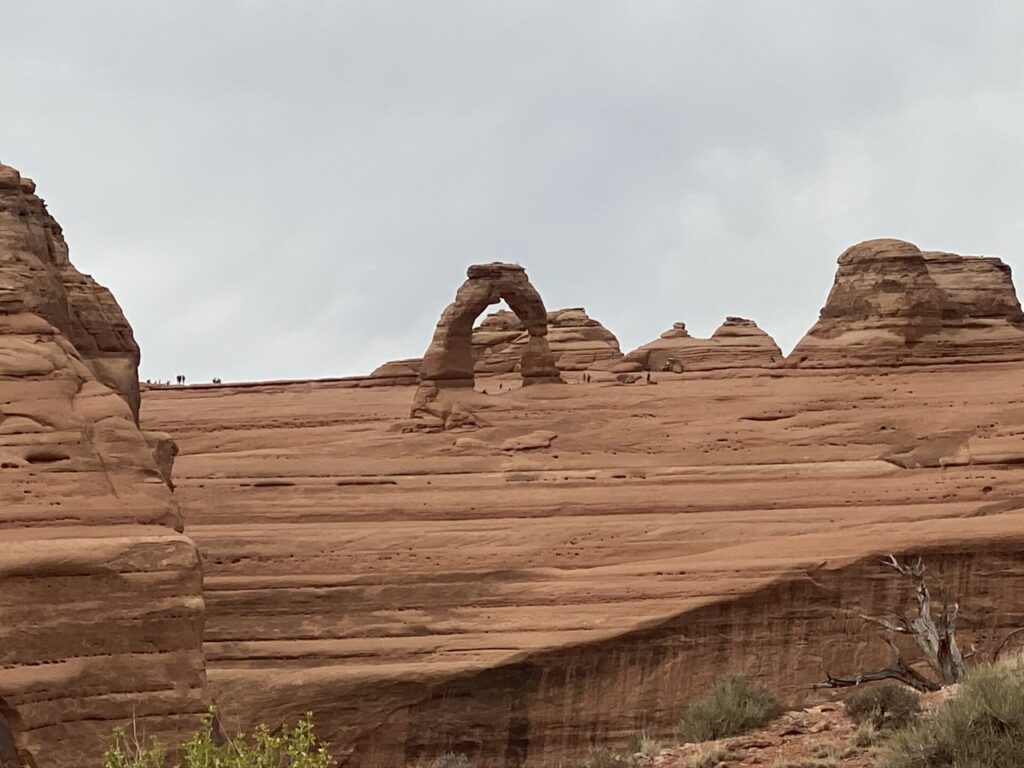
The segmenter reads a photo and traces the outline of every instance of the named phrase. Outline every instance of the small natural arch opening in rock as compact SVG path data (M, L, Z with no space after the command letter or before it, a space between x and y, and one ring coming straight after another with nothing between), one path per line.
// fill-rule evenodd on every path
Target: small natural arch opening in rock
M505 300L501 300L496 307L487 309L477 318L471 331L471 341L475 378L481 375L502 377L498 383L488 383L482 391L519 388L522 384L522 354L529 342L529 334L523 322ZM475 385L479 391L481 385L478 380Z

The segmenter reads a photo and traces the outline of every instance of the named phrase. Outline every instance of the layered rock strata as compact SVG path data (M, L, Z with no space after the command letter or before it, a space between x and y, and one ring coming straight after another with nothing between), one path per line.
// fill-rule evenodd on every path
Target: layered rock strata
M909 242L881 238L854 245L840 256L835 280L819 319L786 359L789 365L803 367L843 367L942 364L1024 359L1024 317L1014 289L1010 268L997 258L965 256L938 252L924 252Z
M692 337L683 322L678 322L656 339L627 354L621 362L612 368L617 372L660 371L683 372L743 368L771 368L779 365L784 357L775 341L752 320L730 316L708 339Z
M887 615L913 596L878 560L889 552L921 555L962 606L961 643L988 651L1024 619L1024 413L1019 404L1024 362L895 369L882 376L855 375L846 370L774 371L770 377L662 376L657 387L538 386L491 396L486 425L471 434L400 433L412 387L345 388L328 384L146 392L143 424L175 435L181 446L174 479L185 519L207 562L207 653L210 681L229 728L291 719L310 709L348 767L393 768L453 750L466 753L482 768L577 764L593 746L621 747L638 730L669 739L682 709L725 671L747 672L794 704L810 701L825 669L843 675L886 663L886 647L857 614Z
M33 183L0 165L0 536L0 719L20 763L45 768L76 768L98 764L113 726L132 722L145 734L173 738L194 727L207 702L201 640L204 610L200 562L194 543L183 535L179 509L168 485L173 449L165 437L155 436L151 444L137 426L139 391L136 370L138 351L129 326L110 293L72 267L60 229L34 191Z

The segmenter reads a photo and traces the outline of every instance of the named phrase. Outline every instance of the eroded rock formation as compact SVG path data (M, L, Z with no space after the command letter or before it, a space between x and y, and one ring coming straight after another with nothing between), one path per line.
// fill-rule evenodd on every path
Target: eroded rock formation
M880 238L854 245L840 256L835 280L819 319L786 359L789 365L807 367L888 366L1016 360L1024 359L1024 320L1008 266L997 258L964 256L938 252L924 252L909 242Z
M24 762L33 758L41 768L77 768L97 764L113 726L135 720L147 734L168 736L193 727L207 703L201 640L204 607L199 559L194 543L183 535L179 509L167 483L173 451L163 440L151 446L138 427L138 352L129 326L110 293L73 268L59 227L34 192L34 185L9 167L0 166L0 524L4 545L0 552L0 697L4 726Z
M524 385L562 381L548 343L547 313L540 295L529 281L524 268L519 265L496 263L469 266L467 279L458 290L455 300L443 311L420 367L420 386L413 405L413 415L439 416L431 404L438 400L442 389L471 388L474 382L473 323L486 307L504 300L521 321L528 336L520 357L520 371ZM437 407L449 414L455 406L449 402Z
M675 372L746 368L770 368L778 366L784 357L775 341L752 320L729 316L708 340L690 336L684 323L677 322L657 339L627 354L621 362L613 367L614 371L626 373L640 371L670 371Z
M0 287L0 312L9 315L24 312L42 317L61 332L71 343L97 379L123 396L137 422L139 405L139 385L137 373L140 355L130 327L109 290L96 283L90 276L79 273L69 261L67 245L60 226L48 212L43 202L35 193L35 184L10 167L0 164Z
M608 368L623 357L617 338L598 321L590 317L582 306L551 311L547 313L548 343L556 368L560 371L582 371ZM519 372L522 354L529 341L530 336L521 320L510 310L501 310L487 315L472 331L472 346L474 362L474 373L478 375L501 374ZM370 379L392 385L409 383L408 378L418 376L422 362L421 357L387 362L370 373Z

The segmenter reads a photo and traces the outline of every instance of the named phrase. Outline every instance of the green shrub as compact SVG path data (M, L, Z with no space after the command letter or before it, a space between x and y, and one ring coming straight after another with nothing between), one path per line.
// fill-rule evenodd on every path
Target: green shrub
M906 687L897 683L885 683L878 685L870 685L856 688L853 693L847 696L844 703L848 715L859 725L870 723L878 729L887 728L898 728L910 723L920 711L920 700L919 695Z
M928 717L908 728L894 734L883 750L880 763L884 768L1021 768L1024 764L1024 669L1019 662L980 666L971 671L959 688L956 696L944 702Z
M692 742L710 741L741 734L765 724L780 714L782 710L780 703L771 693L741 676L731 675L719 679L707 695L688 706L679 723L678 734L681 741Z
M284 726L279 734L272 734L267 726L260 726L250 736L240 734L223 744L215 744L213 738L214 714L212 710L204 719L202 726L181 748L182 760L175 762L175 768L279 768L331 768L333 761L327 751L327 747L316 739L310 713L294 726ZM124 729L115 729L113 740L104 757L104 768L167 768L166 750L155 740L151 740L148 745L141 745L134 736L128 736Z

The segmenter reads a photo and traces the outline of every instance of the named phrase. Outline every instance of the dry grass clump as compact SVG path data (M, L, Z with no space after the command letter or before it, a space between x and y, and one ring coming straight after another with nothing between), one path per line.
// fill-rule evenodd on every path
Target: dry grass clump
M724 745L716 743L711 743L699 747L688 759L686 764L687 768L715 768L723 763L740 759L742 755L729 749Z
M684 712L678 726L678 737L686 742L704 742L742 734L769 722L782 712L782 706L772 693L752 683L744 676L730 675L719 679L705 696L691 704Z
M883 749L879 765L885 768L1024 768L1024 665L1019 659L1011 662L975 667L961 684L957 695L941 704L932 714L910 727L895 733Z
M630 761L624 754L611 750L605 747L600 747L592 750L585 759L581 768L628 768Z
M638 755L646 759L655 757L661 751L661 743L646 731L642 731L631 734L628 740L626 749L627 755L632 756Z
M899 683L884 683L877 685L869 685L857 688L844 701L847 714L859 725L870 723L877 729L900 728L910 723L920 711L920 696Z
M867 748L873 746L879 742L882 734L878 728L872 721L869 720L862 723L858 724L851 735L850 742L853 747L860 748Z

